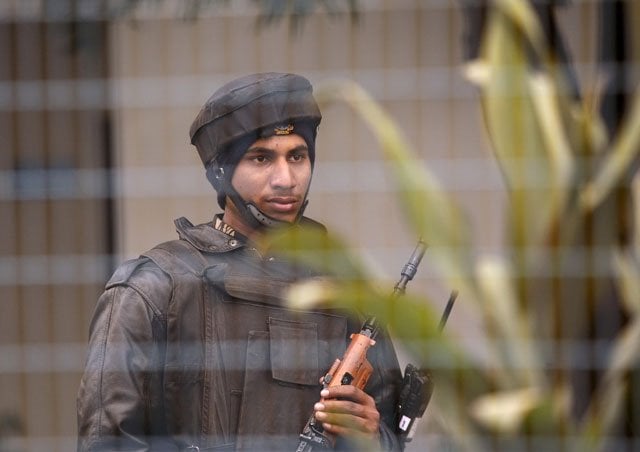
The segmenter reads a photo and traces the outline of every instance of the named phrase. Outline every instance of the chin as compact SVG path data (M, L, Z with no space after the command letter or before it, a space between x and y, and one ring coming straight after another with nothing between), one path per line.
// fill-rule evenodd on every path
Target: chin
M273 212L275 213L267 213L268 216L278 221L289 223L293 223L296 219L297 217L297 213L295 214L288 214L284 215L284 214L277 212L279 213Z
M271 217L279 221L287 223L292 223L296 220L297 216L288 216L284 217L280 216L275 216Z

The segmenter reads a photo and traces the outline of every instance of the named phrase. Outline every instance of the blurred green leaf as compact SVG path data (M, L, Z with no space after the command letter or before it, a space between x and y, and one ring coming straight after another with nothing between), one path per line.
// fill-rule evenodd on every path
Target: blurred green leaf
M626 120L622 128L611 147L607 152L607 156L593 180L585 188L581 195L581 205L586 210L591 211L606 198L617 184L625 182L631 178L629 171L635 171L632 163L640 154L640 90L638 90L634 97L633 103Z
M333 300L337 298L337 293L339 289L338 285L330 279L326 278L314 278L292 285L286 295L286 298L291 306L297 309L307 309L319 306L328 305Z
M438 305L425 296L416 297L406 293L400 297L392 295L392 286L380 288L368 277L363 265L345 246L342 241L319 229L299 227L273 232L267 239L272 251L287 255L292 261L313 268L323 276L293 286L288 296L292 305L301 308L318 305L350 308L379 318L394 331L394 336L403 341L414 354L424 359L425 363L433 358L434 353L447 360L451 359L447 355L455 356L464 363L461 352L446 341L446 337L441 334L439 327L441 313L436 311L431 307Z
M628 392L627 375L630 370L637 368L640 361L640 315L635 315L633 319L614 343L614 348L609 365L596 393L592 398L586 415L582 424L582 436L585 446L579 450L602 450L608 435L621 415Z
M631 252L627 252L617 251L614 256L615 266L617 270L618 278L618 287L624 304L628 312L633 315L640 316L640 265L637 260Z
M547 47L543 31L535 14L530 3L526 1L518 0L495 0L495 9L500 11L511 23L521 30L527 38L529 42L539 55L544 55L547 51Z
M529 81L532 103L539 122L541 136L548 159L549 177L549 207L550 223L564 214L570 197L571 184L573 180L573 156L570 142L563 126L562 112L559 103L559 96L551 78L543 73L532 74Z
M630 253L617 252L614 258L619 277L618 282L624 303L632 317L628 324L613 344L613 351L604 375L596 393L592 399L586 416L582 425L584 441L593 450L602 450L607 435L619 417L629 390L627 383L628 374L640 365L640 270L637 262Z
M497 353L500 368L496 370L497 377L501 384L501 389L507 390L522 386L544 388L545 384L545 379L542 373L542 363L540 358L537 354L535 340L529 324L530 320L521 309L517 299L515 287L507 263L495 258L487 258L480 259L478 266L478 278L480 289L483 295L483 311L486 318L486 325Z
M550 217L549 196L546 190L550 185L547 156L532 101L529 95L529 70L524 37L505 15L493 9L484 44L484 60L489 69L482 90L482 98L485 119L488 131L493 143L493 148L506 180L510 196L510 228L513 235L514 244L518 247L540 242L545 236L546 228Z
M342 240L336 236L328 233L322 229L311 227L288 228L282 231L277 230L267 236L262 246L270 248L276 252L285 253L294 261L316 270L323 274L327 274L342 280L359 281L366 280L368 275L364 265L354 254L350 252Z
M525 431L535 432L537 436L555 437L558 443L562 442L563 435L570 436L575 434L576 428L571 416L571 401L572 389L564 382L559 382L554 388L546 389L538 404L528 413L525 422Z
M316 94L318 101L325 104L329 102L345 101L361 116L380 142L383 154L393 171L398 192L399 200L410 224L418 237L422 237L428 245L432 261L441 268L450 285L463 291L474 286L471 277L472 260L469 233L464 216L453 200L446 195L430 172L416 164L415 153L391 118L369 94L356 83L348 81L333 81L319 85Z
M298 227L272 233L267 239L272 251L287 255L290 260L314 269L322 275L328 275L329 279L322 277L294 287L290 297L293 304L297 306L307 306L321 302L326 305L344 306L375 315L397 330L397 336L408 339L425 338L439 338L438 326L440 317L430 306L436 305L425 297L413 298L406 294L401 297L393 297L391 286L380 289L376 287L367 275L364 265L349 251L341 240L317 228Z
M460 451L481 452L488 449L483 445L482 437L472 419L470 418L467 403L467 398L460 394L459 381L450 378L445 374L440 374L440 378L436 379L434 391L428 410L438 413L446 422L446 433L455 444L454 451Z
M537 407L541 404L543 399L540 391L536 388L526 388L509 391L506 391L488 394L481 396L470 405L470 414L480 423L491 430L502 433L515 434L520 428L525 418Z

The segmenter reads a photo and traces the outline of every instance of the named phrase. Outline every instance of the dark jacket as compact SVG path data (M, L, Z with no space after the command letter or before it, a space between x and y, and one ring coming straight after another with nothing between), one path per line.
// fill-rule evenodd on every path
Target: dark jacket
M359 331L361 321L336 310L319 309L303 311L288 308L283 301L283 292L293 281L314 276L311 272L270 256L262 256L248 245L214 229L211 224L194 226L183 217L175 222L181 239L161 244L138 258L124 263L115 272L98 302L91 325L88 357L78 396L78 450L190 450L255 450L295 450L297 438L319 397L319 379L344 351L350 334ZM401 376L392 343L383 335L370 351L368 358L375 370L365 390L374 397L382 417L381 434L382 448L391 450L400 448L395 435L391 433Z

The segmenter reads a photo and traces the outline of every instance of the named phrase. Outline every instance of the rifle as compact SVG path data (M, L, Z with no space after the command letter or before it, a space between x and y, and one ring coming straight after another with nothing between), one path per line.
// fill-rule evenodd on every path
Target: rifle
M363 390L373 370L371 365L366 358L367 350L375 344L375 338L380 328L379 320L374 316L368 316L363 324L359 333L352 334L350 343L341 360L336 359L329 370L321 380L324 388L350 384ZM400 394L398 434L408 443L411 439L415 425L415 420L420 418L428 403L432 389L431 379L423 377L423 373L409 363L405 371L405 376ZM299 442L296 452L310 452L315 447L326 449L331 449L336 445L334 436L325 431L312 413L299 437ZM392 296L397 297L404 294L408 282L412 280L426 250L426 244L420 239L409 260L404 266L401 272L401 278L394 287Z

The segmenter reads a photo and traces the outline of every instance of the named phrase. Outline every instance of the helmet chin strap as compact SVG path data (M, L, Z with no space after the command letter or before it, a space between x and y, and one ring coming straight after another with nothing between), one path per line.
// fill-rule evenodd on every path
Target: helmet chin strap
M305 194L304 200L300 209L295 219L291 222L279 220L269 216L260 210L253 203L245 201L237 192L230 182L225 178L223 182L225 186L225 191L227 195L231 200L242 217L249 226L255 229L267 228L268 229L273 229L291 226L298 223L308 203L307 197L309 188Z
M284 226L288 226L297 223L301 217L303 212L309 202L306 198L297 216L294 221L290 223L285 221L277 220L265 214L260 210L253 204L248 202L244 204L247 210L252 216L256 220L263 226L267 228L278 228Z

